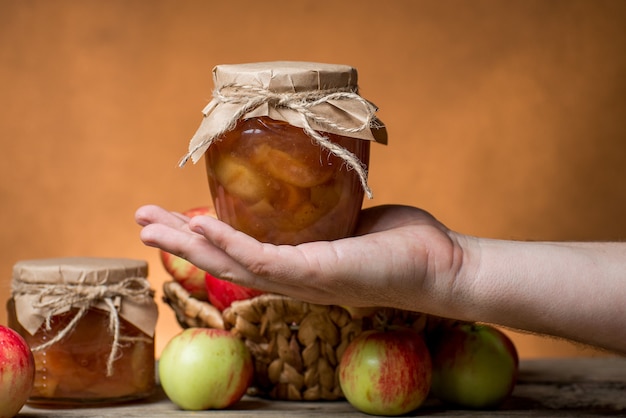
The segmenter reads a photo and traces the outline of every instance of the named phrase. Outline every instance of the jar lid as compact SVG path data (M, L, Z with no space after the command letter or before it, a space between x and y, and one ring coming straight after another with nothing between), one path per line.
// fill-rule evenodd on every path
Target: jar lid
M196 164L209 147L225 133L235 128L240 119L265 116L275 120L284 121L303 130L316 143L338 157L343 159L349 169L355 169L369 198L373 196L367 184L367 173L365 165L354 155L342 147L335 146L323 133L328 133L387 144L386 126L376 117L377 106L358 95L357 72L355 68L344 65L304 62L277 61L231 65L218 65L213 70L215 88L211 102L203 109L204 117L198 129L190 141L188 152L179 162L179 166L183 167L190 158Z
M375 115L377 106L358 95L357 70L349 65L286 61L218 65L213 70L214 86L213 99L203 110L204 119L189 143L189 151L178 164L182 166L190 159L196 164L214 140L235 127L238 120L253 117L267 116L310 131L326 132L386 144L387 136L385 126Z
M13 267L12 288L12 296L15 302L17 320L32 335L52 316L64 313L74 308L81 309L96 308L118 315L134 325L147 335L153 336L158 313L154 298L154 293L147 280L148 266L147 261L121 258L67 257L69 258L56 258L25 260L17 262Z
M16 263L13 267L13 280L27 283L50 284L76 284L81 283L94 285L118 283L127 278L147 277L148 267L147 261L121 258L66 257L68 258L56 258L23 260Z
M356 69L348 65L306 62L282 61L267 62L221 65L216 66L213 70L214 85L218 89L233 84L258 86L276 93L349 88L356 92L358 88L357 79L358 75Z

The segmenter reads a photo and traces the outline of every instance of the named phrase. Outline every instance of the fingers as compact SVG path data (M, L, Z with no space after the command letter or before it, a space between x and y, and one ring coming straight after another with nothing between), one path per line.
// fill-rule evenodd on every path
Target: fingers
M241 285L274 293L285 294L308 302L341 304L349 302L353 306L362 305L364 297L369 304L380 297L376 290L380 285L378 278L387 276L384 271L386 263L368 263L369 267L363 266L363 259L368 260L373 256L387 258L380 249L380 234L371 234L365 237L333 242L315 242L294 246L263 243L210 216L197 216L189 219L156 206L149 205L138 209L135 217L138 224L143 226L140 236L144 243L182 257L202 269L219 278L229 280ZM382 211L380 216L372 216L374 227L370 228L370 232L380 229L380 225L389 222ZM387 250L392 246L382 245Z
M179 213L171 212L155 205L147 205L139 208L135 214L135 220L140 226L144 226L157 223L174 227L180 227L186 224L189 218Z
M188 260L189 249L193 249L196 246L204 244L204 238L190 231L188 227L188 222L189 218L179 213L171 212L154 205L140 207L136 212L135 217L137 223L143 227L140 233L140 238L146 245L159 248L163 250L179 256Z
M326 304L339 304L346 301L346 293L360 285L350 284L350 271L354 267L352 245L345 243L315 242L295 246L287 245L274 245L261 242L213 218L195 217L189 221L190 230L202 235L217 249L221 250L224 258L215 257L206 268L216 268L222 262L219 274L241 285L275 293L284 294L308 302ZM336 263L342 255L346 256L341 263Z
M195 217L190 220L189 225L190 230L205 237L205 239L235 258L239 260L243 259L246 255L251 254L262 255L264 248L262 243L248 235L236 230L225 223L211 217Z
M153 205L140 207L136 212L135 217L138 224L144 227L140 233L140 238L146 245L158 248L181 257L218 278L232 281L245 286L259 288L253 273L222 249L220 245L215 245L216 241L214 235L218 237L230 236L234 233L238 234L238 239L230 246L241 247L243 252L258 253L259 242L248 236L236 231L229 226L211 216L198 216L191 219L178 213L174 213ZM194 222L202 227L195 226L195 231L191 229L190 222Z
M162 223L150 223L143 227L140 233L140 238L145 245L158 248L176 255L186 258L184 248L195 245L194 238L203 238L179 228L175 228Z
M228 225L211 217L193 217L189 223L190 229L196 233L203 235L210 244L222 253L211 260L209 268L219 268L221 277L226 278L242 285L275 293L285 294L309 301L313 298L317 303L324 300L319 291L310 285L316 282L314 278L319 271L311 269L299 246L280 246L260 242L252 237L234 229Z
M265 244L244 233L236 230L230 226L212 217L195 217L190 220L189 225L190 230L204 237L215 249L219 249L230 262L224 264L225 269L220 273L239 283L244 279L248 280L247 285L252 285L251 280L258 282L265 282L272 281L276 276L276 272L280 270L284 259L277 255L278 247L270 244ZM244 268L248 274L244 277L235 277L240 268ZM266 287L265 283L259 284L254 285Z
M214 245L203 236L190 230L187 225L174 227L160 223L149 223L140 231L140 239L148 246L155 247L183 258L203 270L221 279L232 281L249 283L255 281L245 269L223 251ZM172 221L171 217L166 219Z

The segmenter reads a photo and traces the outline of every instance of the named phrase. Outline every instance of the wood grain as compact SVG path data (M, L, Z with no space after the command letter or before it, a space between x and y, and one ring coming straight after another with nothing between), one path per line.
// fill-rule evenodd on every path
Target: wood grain
M626 358L622 357L600 358L548 359L522 361L518 383L511 397L497 411L473 411L450 409L433 399L428 400L426 404L409 416L429 415L463 417L493 416L498 417L520 416L529 417L574 416L581 417L604 416L626 416ZM35 408L27 405L20 411L19 417L131 417L181 417L205 415L215 418L224 417L234 418L253 417L315 417L319 416L346 417L367 416L353 409L346 401L321 402L302 402L274 401L260 398L246 397L230 409L215 411L182 411L170 402L160 388L152 397L140 402L109 406L60 409Z

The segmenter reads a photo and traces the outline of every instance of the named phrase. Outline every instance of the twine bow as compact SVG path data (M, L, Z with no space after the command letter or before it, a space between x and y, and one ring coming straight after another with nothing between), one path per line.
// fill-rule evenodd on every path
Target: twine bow
M362 186L369 199L374 196L367 182L367 167L353 153L329 140L330 139L314 129L310 124L313 123L331 128L335 131L345 133L356 133L367 129L379 127L375 114L377 107L359 95L354 88L335 89L280 93L274 92L261 87L249 85L228 84L214 90L213 94L214 102L240 105L239 109L232 116L224 127L217 132L204 138L187 153L179 162L179 167L184 166L194 153L202 148L207 148L218 138L235 127L238 121L248 113L265 104L278 108L286 108L296 112L302 116L303 128L307 135L314 139L316 143L344 161L349 169L353 169L357 172ZM328 102L332 100L344 100L355 101L364 107L366 118L360 125L353 127L344 126L316 112L315 107Z
M101 302L105 304L109 314L109 331L113 337L112 347L108 357L107 366L107 376L111 376L113 372L113 364L117 358L122 341L135 341L136 338L125 337L120 335L120 322L118 310L122 298L140 302L152 297L153 292L150 288L149 283L145 278L128 278L120 282L111 284L97 284L93 285L84 283L70 284L53 284L14 282L13 296L26 295L37 295L36 300L32 306L44 315L45 329L49 331L51 327L51 320L53 316L67 307L78 308L77 312L67 325L50 340L31 349L35 351L39 351L47 348L58 342L71 333L78 323L91 307Z

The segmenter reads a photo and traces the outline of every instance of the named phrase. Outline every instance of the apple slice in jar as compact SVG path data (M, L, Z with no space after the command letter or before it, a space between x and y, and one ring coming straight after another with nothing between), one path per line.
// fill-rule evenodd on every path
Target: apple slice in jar
M339 204L341 195L340 184L334 181L327 184L323 184L310 188L310 200L312 204L319 208L321 212L326 213L335 207Z
M335 168L331 165L322 165L323 158L318 153L315 159L305 155L295 155L273 147L266 143L261 143L255 149L252 157L252 161L268 173L273 178L300 188L308 188L322 184L329 180L332 176ZM310 145L318 151L319 147Z
M267 196L269 191L267 181L255 170L243 160L232 155L222 154L218 159L212 171L218 183L222 185L228 194L248 202L257 202Z
M255 203L246 202L218 192L216 200L216 205L219 209L222 204L226 206L224 214L220 219L228 224L235 229L245 233L261 241L266 241L270 233L275 230L274 222L268 222L277 217L277 212L267 199L263 199Z
M339 202L340 195L335 184L332 183L324 185L316 186L309 189L305 189L308 197L300 201L300 204L287 214L283 218L279 224L279 228L285 230L298 230L307 228L324 218Z
M280 182L276 182L276 192L270 202L276 211L279 212L278 215L283 215L283 213L287 215L294 212L304 204L310 201L310 192L308 188L302 188L282 181Z

